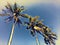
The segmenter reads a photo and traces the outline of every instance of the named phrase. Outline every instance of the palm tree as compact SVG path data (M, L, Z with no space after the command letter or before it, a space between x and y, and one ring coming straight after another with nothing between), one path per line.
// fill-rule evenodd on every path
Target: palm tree
M5 7L6 9L1 10L5 13L4 14L0 14L0 16L10 16L4 20L7 22L9 22L13 20L13 24L11 33L9 38L8 45L11 45L12 40L14 32L14 28L17 23L18 25L23 23L21 21L19 18L21 17L28 18L30 17L26 14L22 14L20 13L24 10L24 6L18 7L16 3L15 2L13 6L8 3Z
M29 22L25 22L26 25L27 23L27 28L25 29L30 29L31 30L31 34L34 38L34 35L36 37L36 41L38 45L40 45L36 32L40 34L44 37L44 40L47 45L49 44L50 45L52 44L55 45L54 39L55 41L57 38L56 34L55 34L51 31L49 27L45 26L42 22L42 21L37 20L38 16L34 17L30 17L29 19Z
M29 21L30 22L24 22L24 24L28 26L27 27L26 29L31 29L31 34L34 38L34 35L36 40L37 45L41 45L40 44L38 37L36 32L35 34L34 27L33 25L38 21L39 16L32 17L30 16L28 17Z

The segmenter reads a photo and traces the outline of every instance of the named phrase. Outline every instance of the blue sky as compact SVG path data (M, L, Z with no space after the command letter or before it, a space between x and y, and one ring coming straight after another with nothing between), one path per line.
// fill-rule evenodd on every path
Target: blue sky
M39 4L35 3L35 5L25 6L27 10L22 13L26 13L34 17L35 16L37 15L40 16L39 20L43 19L44 20L43 23L52 29L52 31L56 33L58 36L58 41L57 39L56 43L58 45L60 44L60 40L59 37L60 39L59 33L60 35L60 29L59 31L60 27L60 19L59 21L60 17L60 5L59 4L51 3L37 3ZM29 31L25 29L27 28L26 27L21 25L21 26L19 29L17 25L16 25L13 38L12 43L12 45L36 45L36 41L35 38L31 36ZM5 23L4 21L5 17L0 17L0 45L7 45L7 44L11 30L12 26L13 23ZM43 39L43 38L40 34L39 37L38 37L41 44L41 45L45 45ZM23 20L28 21L26 19Z

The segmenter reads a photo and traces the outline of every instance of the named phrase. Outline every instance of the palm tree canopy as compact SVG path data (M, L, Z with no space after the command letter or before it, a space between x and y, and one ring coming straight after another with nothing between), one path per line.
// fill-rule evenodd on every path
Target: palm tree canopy
M14 23L16 21L18 23L22 24L21 20L19 18L21 17L28 18L32 17L27 14L22 14L20 13L24 10L24 6L20 6L20 7L16 4L18 3L14 3L14 5L10 5L8 2L7 5L4 7L7 9L3 9L1 10L5 13L4 14L0 14L0 16L10 16L4 20L8 21L6 22L12 21L14 18Z

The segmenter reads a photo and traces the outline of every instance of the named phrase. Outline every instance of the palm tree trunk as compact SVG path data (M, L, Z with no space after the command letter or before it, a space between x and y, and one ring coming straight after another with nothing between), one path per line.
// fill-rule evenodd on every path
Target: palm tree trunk
M38 36L37 35L35 36L37 45L40 45L40 43L38 39Z
M12 27L12 30L8 41L8 45L11 45L14 32L15 22Z

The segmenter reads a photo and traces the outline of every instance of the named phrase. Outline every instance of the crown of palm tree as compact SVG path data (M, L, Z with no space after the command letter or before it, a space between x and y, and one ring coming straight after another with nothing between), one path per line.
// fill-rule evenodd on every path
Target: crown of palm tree
M24 6L20 6L20 7L16 4L18 3L14 3L14 5L10 5L8 2L7 5L4 7L7 9L3 9L1 10L5 13L4 14L0 14L0 16L9 16L5 19L7 23L8 22L14 20L14 24L15 22L19 24L19 23L22 24L21 20L18 18L22 17L26 18L30 18L31 17L27 14L22 14L20 13L24 10Z
M40 34L44 37L44 40L46 44L49 44L50 45L51 44L55 45L55 43L54 40L56 40L57 38L56 34L53 33L53 32L51 32L51 29L43 24L42 23L40 23L41 21L38 21L36 22L36 20L33 20L34 18L32 19L32 16L31 19L29 20L29 22L25 22L25 24L27 24L27 29L30 29L31 30L31 34L32 36L35 36L35 34L36 32ZM31 21L33 20L33 23ZM36 22L36 23L35 22Z
M19 20L18 16L22 15L20 14L23 9L24 11L24 7L22 6L19 8L16 3L13 5L13 6L8 3L5 7L6 7L6 10L3 9L3 10L5 13L6 14L10 14L8 15L9 17L5 19L5 20L9 22L10 21L13 19L14 19L14 22L17 21L15 22L22 23L20 19Z

